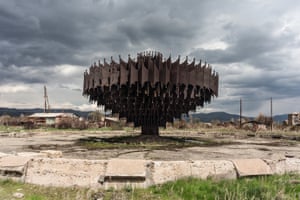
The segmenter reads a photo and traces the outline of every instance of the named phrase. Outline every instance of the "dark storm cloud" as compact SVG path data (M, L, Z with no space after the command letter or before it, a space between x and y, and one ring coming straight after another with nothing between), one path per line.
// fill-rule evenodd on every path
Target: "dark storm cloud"
M64 72L64 68L68 67L63 67L65 66L59 67L26 67L28 66L22 67L12 66L6 67L0 66L0 73L2 78L0 80L0 85L12 84L16 83L20 84L24 83L25 84L52 84L67 83L71 83L76 80L77 81L78 72L75 77L74 73L70 72L69 71L70 75L66 75L67 72ZM81 68L81 72L85 69Z
M59 84L59 88L71 90L76 91L82 92L83 91L79 88L75 88L69 85L63 84Z
M102 5L99 9L99 14L95 8L90 14L86 7L79 2L69 3L58 1L5 1L0 2L2 10L6 10L0 16L0 26L4 27L0 33L0 39L7 42L10 52L5 53L5 48L0 48L4 51L1 58L3 65L7 66L13 64L18 66L27 65L49 65L67 63L73 63L82 64L83 62L73 57L73 55L89 48L93 44L92 40L97 41L97 36L102 32L96 29L103 23L106 17L103 17L106 12ZM41 62L36 63L37 59Z
M292 52L299 52L298 44L299 40L298 34L300 30L289 30L284 28L283 24L280 24L281 16L271 15L267 18L262 18L255 23L251 20L242 24L238 22L230 22L222 26L222 34L219 39L226 44L226 47L221 48L207 49L202 47L194 49L191 53L192 56L205 58L209 63L216 64L223 67L219 67L224 83L223 87L229 89L226 94L229 97L241 98L252 101L257 100L256 103L251 105L247 109L251 110L256 110L259 105L266 103L262 100L272 97L279 99L290 97L299 97L298 85L300 84L299 76L299 72L295 70L299 63L295 57ZM224 99L223 102L229 101L228 99ZM233 68L236 70L229 70Z
M80 65L87 64L86 59L74 56L84 54L87 56L97 52L110 52L125 53L133 49L138 49L143 50L149 48L158 48L164 50L165 47L174 48L184 48L185 44L185 40L195 37L196 28L190 28L192 23L188 21L190 16L184 13L173 13L185 8L189 9L193 2L187 2L180 8L178 4L173 4L163 1L145 2L147 1L129 1L125 2L105 1L37 1L0 1L0 26L5 28L0 32L0 41L6 44L0 48L1 61L4 66L14 65L19 66L49 66L57 64L75 64Z
M1 79L0 80L0 85L3 84L16 83L14 82L23 83L44 83L45 81L45 79L43 79L42 74L40 71L36 72L31 72L26 68L23 67L21 68L15 66L11 66L7 67L0 66L0 74Z
M242 30L238 27L231 27L231 29L224 32L226 35L222 40L229 45L226 49L217 49L211 50L203 49L198 49L193 52L192 51L192 55L198 55L202 56L206 58L211 62L216 63L234 63L241 62L251 64L256 67L261 68L266 68L272 71L272 68L281 67L282 61L282 57L287 55L278 53L283 47L290 48L297 39L297 35L285 35L273 36L272 29L263 29L256 27L247 27Z
M149 16L133 24L129 23L119 23L117 31L125 35L129 45L138 45L143 47L144 49L149 48L155 49L155 48L164 50L167 49L176 49L176 47L180 49L185 48L185 44L184 41L188 41L191 38L195 37L195 30L189 31L189 24L179 20L171 19L167 16L161 20L159 16Z
M299 73L296 69L300 63L297 59L300 41L299 37L300 29L298 17L299 4L296 0L277 1L263 0L227 1L169 0L155 0L151 1L131 0L124 1L110 0L89 0L85 1L77 0L64 1L56 0L29 0L25 1L13 0L0 0L0 84L12 83L41 84L47 83L56 84L58 88L78 91L81 86L83 66L87 66L99 59L114 57L116 59L119 54L126 58L128 54L135 56L136 53L149 49L161 51L166 57L171 53L173 58L180 54L208 61L220 72L222 96L216 100L216 108L226 108L232 99L241 97L251 99L267 96L288 97L298 97Z

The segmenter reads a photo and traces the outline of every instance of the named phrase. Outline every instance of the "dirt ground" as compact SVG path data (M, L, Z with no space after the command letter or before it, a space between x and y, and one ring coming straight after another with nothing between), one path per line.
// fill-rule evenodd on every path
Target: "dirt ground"
M216 160L220 159L225 160L246 158L280 159L286 157L291 157L300 158L300 148L298 138L276 137L251 134L244 134L234 133L230 134L212 133L208 133L196 131L180 131L162 131L160 136L178 138L185 137L194 138L198 141L207 140L213 141L211 145L193 145L188 147L164 148L155 149L143 148L134 148L128 147L116 148L88 149L84 146L78 144L78 141L90 138L109 138L115 136L124 136L137 135L137 132L115 131L100 131L96 132L86 131L63 131L41 132L34 132L0 133L0 152L4 153L31 152L38 152L42 150L59 150L63 152L63 157L67 158L90 159L128 158L136 159L169 160Z

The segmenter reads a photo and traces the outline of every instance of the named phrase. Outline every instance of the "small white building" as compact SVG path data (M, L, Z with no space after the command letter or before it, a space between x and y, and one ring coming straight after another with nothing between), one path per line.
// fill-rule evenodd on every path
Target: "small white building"
M28 115L28 120L33 122L34 124L39 125L54 125L60 122L61 120L66 119L76 119L79 117L72 113L35 113L29 116Z
M294 112L290 114L288 114L288 125L291 126L300 125L300 113L298 112Z

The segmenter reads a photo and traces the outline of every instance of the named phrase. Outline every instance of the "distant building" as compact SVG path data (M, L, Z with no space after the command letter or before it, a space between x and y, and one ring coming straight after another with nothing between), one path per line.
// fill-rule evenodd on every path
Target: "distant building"
M31 120L34 124L39 125L53 125L58 124L61 120L66 119L74 119L79 117L72 113L35 113L27 117L30 122Z
M300 113L298 112L294 112L290 114L288 114L288 125L291 126L300 125Z
M115 125L120 123L120 120L118 118L114 117L106 117L105 116L104 121L105 126L110 126Z

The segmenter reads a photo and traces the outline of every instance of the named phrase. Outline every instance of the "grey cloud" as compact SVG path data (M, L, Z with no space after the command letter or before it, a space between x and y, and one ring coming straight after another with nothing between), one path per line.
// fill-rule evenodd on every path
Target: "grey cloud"
M31 72L23 68L18 68L15 66L5 67L1 66L3 67L0 67L0 84L11 83L17 82L20 83L24 82L25 83L43 83L44 81L40 74L39 74L34 75L34 73L29 73Z
M85 61L76 59L73 55L84 52L92 54L97 51L105 52L112 51L120 53L124 53L137 48L141 50L149 48L162 49L160 50L168 49L170 54L172 49L185 49L189 39L194 37L197 29L194 21L189 20L187 12L179 12L179 10L190 9L196 1L192 1L179 5L163 1L156 1L151 3L142 1L115 2L113 1L89 1L84 3L81 1L75 1L72 3L57 1L32 1L26 2L14 1L8 2L0 2L2 10L6 10L0 16L0 27L7 27L0 34L0 40L8 41L10 52L2 52L1 60L6 67L12 64L18 66L31 65L38 66L69 63L83 65ZM203 12L190 10L197 16ZM177 50L176 54L180 53L181 50Z
M59 88L66 89L70 90L77 91L81 92L82 90L79 88L75 88L69 85L65 84L59 84Z
M67 78L55 71L55 66L66 64L72 65L87 66L98 59L109 58L114 55L115 60L120 53L126 60L128 54L135 56L136 53L148 49L159 50L167 56L186 55L207 61L217 68L220 73L222 84L229 92L213 103L216 109L225 109L229 108L235 111L235 106L228 106L233 98L244 98L253 99L268 96L275 96L279 98L292 97L298 97L299 73L296 69L300 63L294 57L300 53L299 44L299 37L300 27L291 23L291 18L296 20L299 6L294 0L280 1L255 1L251 0L239 1L205 1L191 0L183 1L177 0L171 1L155 0L151 1L130 0L126 1L106 0L68 1L52 0L32 0L24 1L12 0L8 1L0 0L0 84L10 83L47 84L55 85L62 90L73 90L75 96L82 84L82 74L71 75ZM228 45L226 49L214 49L201 46L213 41L221 41Z
M298 86L300 84L298 71L291 73L292 69L296 69L297 63L292 61L291 52L299 50L295 45L297 42L297 35L291 32L273 34L280 28L276 24L268 23L266 27L254 25L249 26L237 25L233 23L223 27L224 33L221 40L229 46L225 49L210 49L198 48L191 53L192 56L205 58L209 63L223 65L221 72L227 73L222 75L224 76L225 87L231 88L230 96L256 102L244 109L251 111L255 110L265 103L262 99L273 97L279 99L295 97L299 97ZM235 65L238 66L240 73L236 70L233 75L229 69ZM249 71L249 68L257 69Z
M227 32L227 36L223 38L223 41L228 44L228 48L224 49L220 49L208 50L202 48L198 49L190 54L194 56L200 55L206 58L211 62L216 63L231 63L240 62L249 63L260 68L264 67L270 69L277 66L280 67L278 61L283 59L279 57L284 57L288 55L278 54L278 50L282 49L284 47L289 47L291 42L297 40L296 35L282 36L283 35L276 36L272 36L274 30L262 30L257 27L248 27L243 30L231 30ZM240 29L232 27L231 29Z
M3 64L8 66L12 64L20 66L29 65L35 65L35 60L41 60L40 65L46 65L69 63L79 63L71 56L85 49L85 44L90 44L91 37L87 33L89 29L86 27L94 27L96 23L95 16L95 10L92 15L88 15L87 10L81 14L80 8L74 9L71 13L72 8L76 8L75 5L62 3L63 5L54 3L51 6L48 0L45 4L41 3L36 4L32 2L26 2L26 5L19 1L15 1L14 5L3 3L5 2L0 2L5 10L4 14L0 16L0 23L1 27L5 27L0 34L0 40L4 40L9 42L9 49L13 52L9 53L3 53L2 55ZM21 7L23 9L16 9ZM97 35L95 32L93 36ZM4 51L7 49L0 49Z

